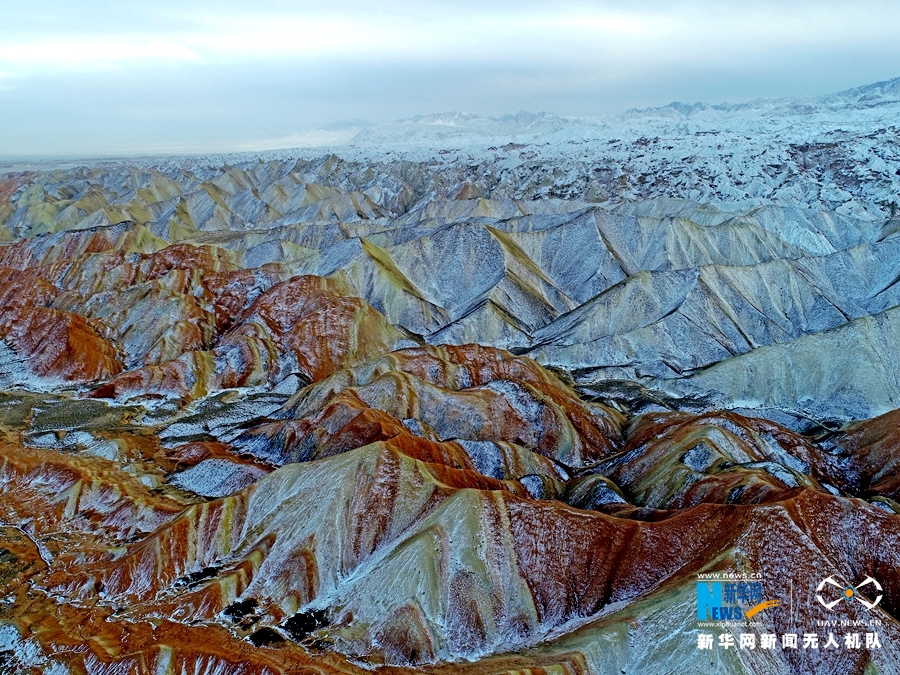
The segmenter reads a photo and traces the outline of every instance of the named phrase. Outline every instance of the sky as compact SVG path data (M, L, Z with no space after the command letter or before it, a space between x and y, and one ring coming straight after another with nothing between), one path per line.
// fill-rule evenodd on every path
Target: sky
M895 0L793 0L664 0L626 1L380 0L376 2L256 0L160 0L154 1L0 0L0 157L84 156L217 151L295 145L319 135L309 132L352 117L381 124L420 114L457 110L494 116L523 110L598 117L673 102L735 103L765 97L820 95L900 76L900 3Z

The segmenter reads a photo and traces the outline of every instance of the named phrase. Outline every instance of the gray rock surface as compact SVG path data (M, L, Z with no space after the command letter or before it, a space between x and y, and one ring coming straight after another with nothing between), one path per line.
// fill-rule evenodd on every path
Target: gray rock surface
M169 484L195 493L204 497L214 498L223 497L237 492L260 479L267 472L257 467L221 458L205 459L196 465L178 473L171 478Z

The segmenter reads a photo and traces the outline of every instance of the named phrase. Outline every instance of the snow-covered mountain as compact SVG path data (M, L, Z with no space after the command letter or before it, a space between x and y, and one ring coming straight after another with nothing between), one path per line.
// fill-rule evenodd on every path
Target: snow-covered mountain
M469 161L473 167L472 178L489 194L529 198L550 196L601 201L628 201L657 196L677 197L715 204L735 202L821 208L849 215L877 218L896 214L900 205L900 180L896 168L900 153L900 78L815 98L763 99L741 104L671 104L662 107L629 111L617 117L581 118L522 113L495 118L458 113L424 116L363 130L340 154L349 160L383 155L422 162L439 152L445 161Z
M602 128L603 122L591 118L565 117L546 112L536 113L521 111L515 114L509 114L498 117L490 117L464 112L448 112L426 115L419 115L390 124L375 126L363 130L350 140L349 145L356 147L382 146L386 144L423 144L428 145L449 140L469 140L518 136L536 136L551 133Z
M657 197L675 197L726 208L735 202L748 206L772 205L820 209L856 217L880 219L900 213L900 82L899 78L820 97L763 99L737 104L671 104L610 117L584 118L525 112L497 117L455 112L419 116L363 129L346 142L324 148L298 148L173 160L163 165L175 168L229 164L266 159L312 159L331 151L347 163L366 168L369 186L386 184L404 162L452 187L468 182L479 196L521 199L559 198L618 203Z
M415 162L417 170L435 178L435 196L446 196L438 184L454 188L468 182L479 196L524 199L559 198L618 203L656 197L675 197L727 208L729 204L806 207L866 218L894 217L900 210L900 77L820 97L763 99L737 104L673 103L660 107L629 111L617 116L587 118L523 112L496 117L457 112L421 115L390 124L370 126L361 120L293 138L280 139L279 144L298 147L164 160L153 158L127 163L173 170L262 160L310 160L333 152L346 163L365 168L367 182L351 186L356 190L394 182L402 163Z

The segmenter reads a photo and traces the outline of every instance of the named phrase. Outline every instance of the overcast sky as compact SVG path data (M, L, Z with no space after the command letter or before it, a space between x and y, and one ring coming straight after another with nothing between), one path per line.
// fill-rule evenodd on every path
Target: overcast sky
M525 110L596 116L672 102L738 102L761 97L822 94L900 76L900 4L897 0L737 1L668 0L575 2L382 0L375 2L330 2L157 0L150 2L51 0L0 0L0 155L93 155L115 153L201 151L260 145L350 117L381 123L425 113L458 110L494 115Z

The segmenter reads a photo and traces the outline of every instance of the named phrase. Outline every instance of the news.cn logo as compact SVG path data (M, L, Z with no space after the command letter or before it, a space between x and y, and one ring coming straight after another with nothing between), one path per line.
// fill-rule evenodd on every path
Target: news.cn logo
M759 581L730 583L721 581L708 582L701 581L697 583L697 621L739 621L752 618L761 611L780 605L778 600L764 599L763 594L763 584Z
M830 610L843 601L844 603L859 602L869 611L880 603L883 597L883 589L879 582L870 576L855 587L849 584L842 584L833 577L829 576L821 581L816 589L816 600L826 609ZM859 591L869 584L874 585L874 589L880 594L870 603ZM827 587L833 587L839 590L835 591Z

